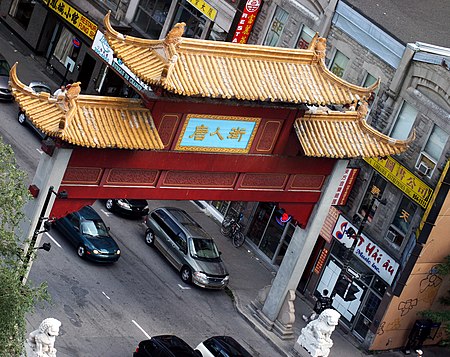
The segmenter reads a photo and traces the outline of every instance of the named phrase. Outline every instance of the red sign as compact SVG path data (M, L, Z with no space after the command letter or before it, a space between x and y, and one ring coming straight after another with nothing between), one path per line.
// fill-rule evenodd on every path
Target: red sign
M325 262L326 258L328 254L328 250L325 248L324 248L321 253L317 261L314 269L314 273L316 274L320 274L321 271Z
M343 176L336 192L333 198L331 205L345 205L346 203L352 188L356 180L358 174L360 169L353 169L347 168Z
M256 19L256 16L260 8L261 4L261 0L247 0L245 7L237 26L232 42L235 43L247 43L249 36L253 26Z

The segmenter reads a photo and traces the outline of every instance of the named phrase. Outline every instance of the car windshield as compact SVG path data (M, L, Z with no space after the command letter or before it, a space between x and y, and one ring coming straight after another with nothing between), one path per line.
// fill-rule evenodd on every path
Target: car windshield
M0 60L0 75L5 76L9 76L10 68L9 64L4 60Z
M51 93L51 91L48 87L41 85L36 85L32 87L32 89L35 93L39 93L43 92L47 93Z
M92 236L108 236L108 231L105 225L102 221L98 220L86 220L88 221L83 221L81 224L81 230L82 234L84 234Z
M212 239L198 238L192 238L190 242L191 246L191 255L196 258L207 259L217 259L220 255L216 245Z

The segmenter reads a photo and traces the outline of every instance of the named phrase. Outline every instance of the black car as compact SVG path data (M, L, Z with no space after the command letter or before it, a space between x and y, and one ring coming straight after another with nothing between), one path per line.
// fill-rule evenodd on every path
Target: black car
M109 199L105 202L105 206L108 211L115 212L125 216L136 217L140 217L148 215L149 211L148 202L142 199Z
M141 341L133 354L133 357L203 357L200 353L189 346L185 341L178 337L173 335L162 335L158 336L155 336L148 340Z
M11 89L9 85L9 75L11 67L4 57L0 54L0 99L6 101L12 101L13 97Z
M27 125L33 129L41 138L45 138L46 135L40 130L33 125L33 124L26 115L25 112L20 109L18 113L18 122L22 125ZM51 89L49 85L43 82L38 81L34 81L30 83L28 87L35 93L40 93L42 92L51 94Z
M78 211L71 213L66 216L55 221L54 226L77 248L77 253L81 258L85 258L97 262L116 262L120 257L121 252L117 244L109 233L109 229L95 210L89 206L85 206Z
M223 356L242 357L252 357L252 355L231 336L215 336L206 340L201 343L196 347L196 351L199 351L203 357L219 357Z

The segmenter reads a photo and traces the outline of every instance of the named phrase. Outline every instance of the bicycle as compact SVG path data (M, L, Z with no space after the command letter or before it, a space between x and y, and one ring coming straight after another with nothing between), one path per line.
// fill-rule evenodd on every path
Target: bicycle
M230 216L226 216L222 222L221 229L221 233L225 236L231 238L233 245L237 248L243 245L245 241L245 235L241 231L242 227L240 223L244 215L241 213L238 220L234 217Z

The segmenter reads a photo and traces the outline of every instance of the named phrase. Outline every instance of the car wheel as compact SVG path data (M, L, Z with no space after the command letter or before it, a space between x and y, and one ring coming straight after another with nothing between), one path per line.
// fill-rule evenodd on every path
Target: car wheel
M154 246L155 236L154 232L150 229L147 229L145 235L145 240L146 244L153 247Z
M113 201L112 199L108 199L105 204L105 208L106 207L108 211L112 211L113 209Z
M19 112L18 116L18 120L19 124L24 125L26 121L26 117L25 113L21 111L22 112Z
M83 245L79 245L77 249L77 253L79 257L84 258L86 254L86 249Z
M185 266L183 266L180 272L180 275L183 282L189 284L192 282L192 273L189 267Z

